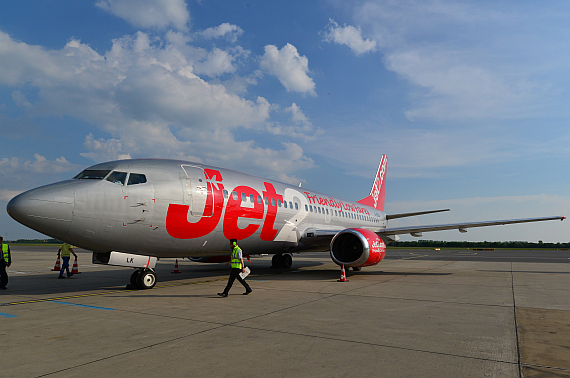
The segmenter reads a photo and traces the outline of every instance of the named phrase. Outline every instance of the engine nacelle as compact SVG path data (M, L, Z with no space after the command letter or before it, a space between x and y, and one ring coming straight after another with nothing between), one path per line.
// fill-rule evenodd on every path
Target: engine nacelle
M331 247L330 252L332 260L339 265L344 265L348 267L361 267L375 265L383 259L386 253L386 246L383 240L373 232L366 229L358 228L349 228L341 231L334 236L331 242Z
M229 255L226 256L215 256L195 257L188 257L188 259L195 262L208 263L223 263L231 260Z

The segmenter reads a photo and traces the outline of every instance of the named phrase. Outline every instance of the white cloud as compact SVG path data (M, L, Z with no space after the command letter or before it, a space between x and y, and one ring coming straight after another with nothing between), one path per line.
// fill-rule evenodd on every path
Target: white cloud
M36 153L34 156L34 160L29 160L22 162L17 158L3 158L0 162L0 177L5 177L5 179L21 172L22 171L44 174L56 174L70 171L78 169L79 166L71 163L65 158L63 156L52 161L47 160L45 157Z
M368 52L372 52L376 51L376 41L368 39L364 39L360 27L357 28L346 24L341 28L333 19L329 19L329 23L327 26L328 30L325 34L324 39L325 41L348 46L357 55L362 55Z
M266 130L270 133L276 135L284 135L306 141L314 140L316 136L324 133L320 128L315 129L315 128L296 103L292 103L291 107L287 107L283 110L281 112L285 114L290 114L290 120L286 120L282 122L268 122L266 125Z
M0 189L0 201L9 201L14 197L21 193L22 193L22 191L16 190L12 190Z
M135 27L164 29L168 27L173 27L178 30L183 31L188 31L187 25L190 19L190 17L185 0L100 0L94 5L116 16L124 19Z
M92 134L88 134L84 143L85 148L91 152L85 153L81 153L81 156L89 158L95 161L118 160L130 159L131 155L122 153L122 144L120 140L114 139L105 140L104 138L95 139Z
M230 51L225 51L215 47L211 52L209 52L203 61L197 62L194 65L194 72L197 74L203 74L214 77L228 73L232 73L237 71L232 62L241 56L247 56L248 53L240 47L239 47Z
M556 93L565 89L552 90L559 84L542 79L556 66L552 63L560 58L553 53L568 45L567 41L560 38L552 40L551 36L563 35L556 27L547 34L543 29L554 27L546 24L549 20L556 21L545 7L529 6L518 9L507 8L499 3L463 3L452 1L435 1L421 2L404 0L396 2L369 0L355 7L355 22L369 30L379 49L384 55L386 68L398 74L411 84L410 107L405 113L407 118L414 121L427 119L439 121L478 120L485 118L516 119L543 114L551 114L557 103Z
M271 123L270 115L279 108L262 97L247 99L235 93L245 92L246 86L254 84L261 75L260 71L241 77L235 73L234 63L248 57L249 52L238 46L225 50L214 48L208 50L189 45L190 40L177 32L167 33L165 40L141 32L114 40L110 50L101 55L80 41L72 39L60 50L51 50L15 41L0 31L0 55L11 57L0 61L0 85L19 86L37 91L37 99L27 106L28 118L58 116L73 117L97 126L110 135L101 137L90 134L85 138L83 156L98 162L108 160L142 156L199 160L222 165L234 164L233 168L239 168L238 162L269 176L290 175L298 170L312 167L314 163L305 156L300 146L286 142L281 149L264 148L253 141L236 141L234 134L238 129L252 129L262 132L268 132L266 125ZM300 138L313 132L310 122L297 105L283 112L291 116L291 125ZM233 90L229 91L218 78L225 73L232 73ZM13 99L21 104L29 104L23 90L14 92ZM216 76L216 81L208 82L198 75Z
M227 23L224 23L216 27L212 27L196 33L199 37L200 36L205 39L213 39L224 38L233 43L235 43L239 37L243 34L243 30L239 26Z
M260 60L260 67L268 73L277 77L283 86L289 91L306 93L316 97L315 84L308 74L309 70L308 65L308 60L305 56L301 56L298 52L295 46L288 43L280 50L275 45L266 45L264 54Z
M12 98L14 102L17 106L27 108L33 105L27 100L25 94L18 90L12 92Z

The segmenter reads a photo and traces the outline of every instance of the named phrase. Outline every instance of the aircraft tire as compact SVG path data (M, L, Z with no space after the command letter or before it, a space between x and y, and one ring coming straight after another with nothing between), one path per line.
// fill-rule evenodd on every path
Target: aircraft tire
M352 270L355 271L361 271L361 267L352 267Z
M138 286L137 279L139 275L142 272L138 269L136 269L133 273L130 278L130 284L131 288L137 288Z
M137 288L140 289L152 289L155 285L157 281L156 276L156 274L151 270L144 270L142 271L141 271L137 278Z
M284 254L281 259L282 265L283 268L287 269L291 268L292 264L292 256L289 254Z
M272 268L281 268L283 264L283 255L280 253L278 254L273 255L272 260Z

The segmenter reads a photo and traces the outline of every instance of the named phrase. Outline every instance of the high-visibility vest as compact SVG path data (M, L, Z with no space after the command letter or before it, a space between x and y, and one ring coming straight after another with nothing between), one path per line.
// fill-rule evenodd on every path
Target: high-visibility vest
M9 258L9 247L8 245L3 243L2 246L2 254L3 260L4 260L6 264L8 264L10 263Z
M239 256L240 251L241 253L241 249L236 244L233 249L231 254L231 258L230 262L231 264L231 268L243 269L242 268L241 259Z
M70 257L71 251L70 252L71 247L69 244L65 243L64 243L61 248L61 257Z

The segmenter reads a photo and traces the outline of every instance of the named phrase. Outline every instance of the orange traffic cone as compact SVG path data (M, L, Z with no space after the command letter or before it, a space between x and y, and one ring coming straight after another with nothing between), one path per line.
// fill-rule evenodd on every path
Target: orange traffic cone
M53 271L60 271L61 267L60 255L58 253L58 255L55 265L53 269Z
M79 274L78 268L77 257L76 257L72 268L72 272L70 273L75 274Z
M174 271L170 272L173 273L181 273L178 268L178 262L176 258Z
M344 264L342 266L340 280L339 278L338 282L347 282L345 271Z

